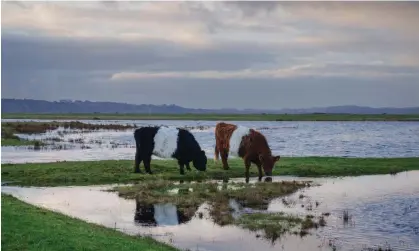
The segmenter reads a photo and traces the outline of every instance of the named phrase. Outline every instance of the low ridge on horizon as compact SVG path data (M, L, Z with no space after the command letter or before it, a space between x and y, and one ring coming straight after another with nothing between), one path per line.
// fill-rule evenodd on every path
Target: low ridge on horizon
M419 114L419 107L406 107L402 108L390 107L374 107L351 105L330 106L324 107L296 108L268 109L257 109L247 108L243 109L231 108L214 109L200 108L188 108L173 104L164 104L160 105L146 104L133 104L118 102L70 100L49 101L45 100L29 99L18 99L2 98L2 113L134 113L145 114L149 113L158 114L179 114L192 113L199 114L213 113L226 114L248 114L261 113L282 114L286 113L291 114L330 113L352 114Z

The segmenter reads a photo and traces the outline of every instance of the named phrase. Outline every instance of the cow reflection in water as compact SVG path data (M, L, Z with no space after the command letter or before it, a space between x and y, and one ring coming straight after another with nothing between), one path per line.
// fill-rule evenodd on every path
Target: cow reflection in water
M256 206L251 206L247 205L246 201L243 201L235 199L230 199L230 206L232 209L231 213L240 215L242 210L243 211L246 207L247 209L245 210L252 209L263 210L267 210L271 200L266 200L262 203ZM226 179L224 179L222 184L221 186L221 190L225 190L229 189L229 188L228 184L229 180L227 177ZM272 177L266 177L263 181L268 183L273 181Z
M149 226L177 225L185 223L191 220L194 214L187 215L179 211L175 205L169 203L165 204L153 204L155 205L141 203L138 199L136 202L136 209L134 219L134 221L142 225Z

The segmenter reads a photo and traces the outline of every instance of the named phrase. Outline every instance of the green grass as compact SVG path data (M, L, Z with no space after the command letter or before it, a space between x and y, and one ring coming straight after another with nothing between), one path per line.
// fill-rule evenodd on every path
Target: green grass
M68 162L42 163L14 164L3 164L1 169L2 181L15 181L21 185L48 186L71 185L105 184L114 183L127 183L144 180L156 179L177 180L181 179L186 180L221 179L240 177L244 179L245 168L242 159L229 159L230 170L223 170L220 162L216 164L209 158L207 172L197 172L192 165L192 170L183 176L179 174L179 170L176 160L153 160L151 167L154 175L133 173L133 160L76 161ZM411 158L350 158L328 157L283 157L277 164L272 175L289 175L315 177L326 176L351 176L375 174L391 174L409 170L419 170L419 157ZM257 168L253 164L250 169L250 177L257 177ZM142 164L141 169L144 173L144 168Z
M89 120L93 119L98 120L207 120L212 121L216 120L231 121L419 121L419 114L394 115L388 114L375 114L371 115L355 114L324 114L320 113L308 114L114 114L72 114L68 113L62 114L36 114L14 113L2 113L2 119L50 119L57 120L64 119L85 120Z
M14 251L33 250L39 251L54 250L81 250L85 251L92 250L110 250L108 251L141 250L155 251L178 250L167 245L161 244L150 238L129 236L115 230L106 228L98 225L89 223L57 213L33 206L19 200L11 196L1 194L1 240L2 250Z
M320 227L325 225L325 220L323 216L320 216L318 221L314 221L314 216L310 216L308 215L304 218L299 217L292 215L280 212L278 213L265 213L245 214L236 220L235 224L243 228L247 229L251 231L255 231L262 230L264 234L264 238L272 241L273 243L277 239L281 237L285 233L291 233L302 236L308 234L308 230ZM321 224L318 222L322 222Z
M1 145L4 146L23 146L34 145L36 141L21 139L17 138L2 138L1 141Z

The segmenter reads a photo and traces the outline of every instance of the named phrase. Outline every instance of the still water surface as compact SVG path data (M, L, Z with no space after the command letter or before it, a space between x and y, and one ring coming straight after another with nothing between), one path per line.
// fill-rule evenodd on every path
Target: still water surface
M101 191L113 186L57 187L44 188L3 186L2 192L14 195L21 200L85 220L116 229L129 234L149 235L156 239L183 249L216 251L239 250L302 250L332 250L332 246L339 250L360 250L368 247L389 246L394 250L419 250L419 171L411 171L392 175L379 175L338 178L320 178L274 177L274 181L283 180L311 180L322 185L307 188L285 198L292 206L286 206L281 197L270 202L267 210L271 212L283 211L300 215L330 213L326 218L327 226L304 237L286 235L273 243L269 240L259 237L257 233L248 231L235 226L219 226L211 221L204 203L191 219L177 212L175 205L168 204L144 205L141 201L129 200L118 197L116 193ZM308 212L307 205L319 201L318 205ZM342 217L345 210L349 211L349 220L345 222ZM299 199L300 193L306 196ZM200 211L204 218L198 217ZM307 207L300 207L303 203Z
M274 154L278 154L282 156L333 156L356 157L419 157L419 122L292 122L234 121L230 122L258 129L266 136ZM116 131L101 131L85 133L76 132L60 135L58 131L65 131L64 128L44 134L32 135L18 135L25 138L36 139L44 139L50 137L60 137L65 142L55 142L55 147L49 147L45 150L35 151L26 147L2 147L2 154L1 163L49 162L77 160L134 159L135 148L133 134L133 130L114 132ZM123 120L111 120L103 121L91 120L84 123L109 124L135 124L139 126L150 125L164 125L196 127L202 126L202 128L190 129L207 154L208 158L212 158L214 154L214 147L215 143L214 132L216 121L171 121L157 120L153 121ZM68 142L82 139L82 143L76 143ZM25 121L23 120L2 120L2 122L13 121ZM56 150L57 146L61 146L62 150Z

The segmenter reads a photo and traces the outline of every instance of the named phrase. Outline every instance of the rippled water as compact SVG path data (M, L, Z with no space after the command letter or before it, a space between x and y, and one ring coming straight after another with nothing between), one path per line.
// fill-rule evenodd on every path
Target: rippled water
M122 199L114 193L101 191L112 186L71 187L27 188L2 186L2 192L11 194L27 202L112 228L131 234L151 235L155 239L169 243L183 249L216 251L239 250L331 250L332 245L338 250L360 250L368 247L389 246L394 250L419 250L419 171L411 171L392 175L379 175L355 177L314 179L310 178L274 177L274 181L283 180L312 180L322 185L308 188L285 198L288 202L286 207L281 198L272 201L268 207L271 212L282 211L298 214L312 214L331 213L326 219L327 225L302 238L288 235L273 243L263 238L258 238L256 233L233 226L220 227L209 219L205 204L200 207L192 218L180 214L173 205L145 205L138 201ZM349 213L350 219L346 222L341 217L346 209ZM308 211L308 205L315 204L316 200L319 204ZM300 199L300 193L305 196ZM200 211L204 217L199 217Z
M255 128L264 133L274 153L283 156L334 156L357 157L419 157L419 122L280 122L238 121L231 123L239 124ZM125 159L133 159L135 150L133 134L133 130L119 132L103 131L84 133L78 133L64 134L63 139L67 142L55 144L64 146L67 150L48 150L34 151L25 147L2 147L2 163L46 162L78 160ZM102 121L92 120L85 123L108 124L164 125L182 126L204 126L204 129L192 129L191 131L206 152L209 158L213 158L215 141L214 136L214 128L217 121L140 121L112 120ZM23 137L41 139L58 136L57 132L48 132L50 133L35 136L19 135ZM84 142L81 144L69 143L68 141L82 138ZM2 122L13 121L25 121L23 120L2 120ZM89 148L81 150L81 146Z

